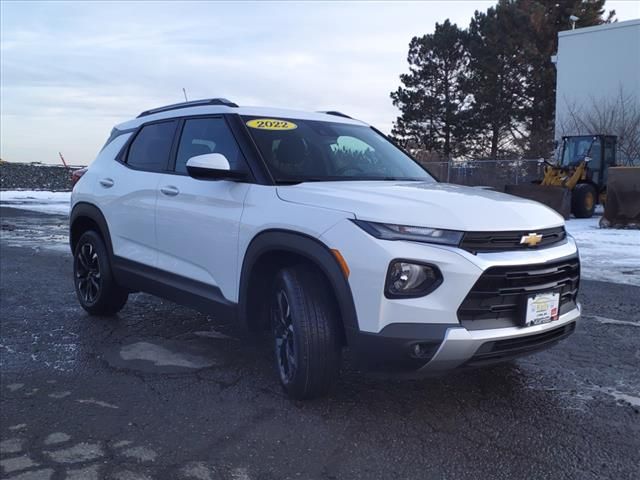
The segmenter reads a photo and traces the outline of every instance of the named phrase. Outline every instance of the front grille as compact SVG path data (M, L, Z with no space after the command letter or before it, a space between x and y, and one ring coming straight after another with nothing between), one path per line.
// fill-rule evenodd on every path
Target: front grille
M575 330L576 322L572 322L564 326L537 334L502 340L488 342L484 343L467 363L468 367L497 361L502 361L535 352L543 349L558 341L563 339L570 335Z
M566 232L563 226L549 229L522 231L492 232L466 232L461 242L460 247L472 253L492 252L518 250L538 249L553 246L566 241ZM520 243L523 236L529 235L531 233L536 233L543 236L540 243L534 247Z
M470 330L523 326L524 309L527 296L537 293L554 291L560 293L560 315L575 308L579 284L580 268L579 260L576 256L560 261L532 265L491 267L482 274L458 309L458 317L462 325Z

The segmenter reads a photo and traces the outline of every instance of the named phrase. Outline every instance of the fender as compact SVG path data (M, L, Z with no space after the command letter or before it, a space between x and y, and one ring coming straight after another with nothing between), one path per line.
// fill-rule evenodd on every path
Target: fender
M591 185L595 189L596 193L600 193L601 191L606 190L606 184L601 187L596 184L593 180L589 179L585 180L583 180L578 182L575 186L583 184Z
M77 219L84 217L93 221L98 227L101 235L105 242L109 254L109 258L113 259L113 248L109 229L105 218L100 209L95 205L85 202L78 202L73 208L70 215L69 228L69 241L73 254L74 242L79 239L73 237L73 228Z
M286 230L267 230L258 234L250 243L245 253L241 271L239 297L239 319L242 324L248 325L248 290L251 274L258 259L268 252L290 252L306 258L318 267L324 274L328 280L336 298L343 322L347 343L349 344L359 331L356 311L350 286L337 261L326 245L311 236L297 232Z

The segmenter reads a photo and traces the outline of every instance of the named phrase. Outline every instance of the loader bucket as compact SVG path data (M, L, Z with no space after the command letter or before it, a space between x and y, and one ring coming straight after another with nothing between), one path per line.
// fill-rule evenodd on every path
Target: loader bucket
M604 228L640 228L640 167L610 167L608 170L607 193L605 205L604 214L600 221L600 226Z
M571 191L564 187L554 186L543 186L535 184L524 184L520 185L505 185L505 193L537 201L544 204L556 211L566 219L569 218L571 211Z

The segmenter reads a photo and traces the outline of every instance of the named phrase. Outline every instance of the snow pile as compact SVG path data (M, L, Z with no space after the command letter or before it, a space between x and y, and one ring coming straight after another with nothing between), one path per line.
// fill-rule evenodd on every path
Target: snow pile
M578 245L581 259L582 276L585 278L640 286L640 230L601 229L598 227L599 217L594 217L590 219L571 219L566 222L567 231L574 237Z
M635 285L640 286L640 230L628 230L602 229L598 228L599 216L589 219L571 219L566 222L566 227L568 231L576 240L579 247L582 266L583 278ZM0 205L51 214L69 215L70 192L25 191L0 191Z
M6 191L0 191L0 205L13 208L28 210L50 214L69 215L70 205L70 198L71 192L62 192L19 190L10 190Z

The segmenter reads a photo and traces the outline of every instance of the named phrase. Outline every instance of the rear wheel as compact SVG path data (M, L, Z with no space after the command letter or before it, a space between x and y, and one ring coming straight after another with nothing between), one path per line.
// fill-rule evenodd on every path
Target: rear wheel
M319 273L308 267L300 265L283 269L277 275L271 299L271 319L275 350L276 364L282 386L291 397L298 399L309 399L326 394L338 378L341 358L341 345L338 332L338 321L335 305L327 291L326 283Z
M572 212L576 218L591 218L593 215L597 201L597 193L595 188L591 185L587 183L579 184L573 189L572 196Z
M87 231L80 238L76 246L74 254L74 281L76 294L81 305L89 314L105 316L114 315L123 308L128 298L128 292L117 285L114 280L108 257L107 250L101 237L94 231Z

